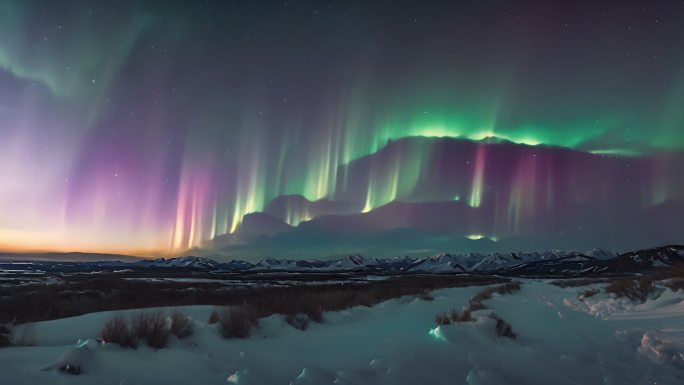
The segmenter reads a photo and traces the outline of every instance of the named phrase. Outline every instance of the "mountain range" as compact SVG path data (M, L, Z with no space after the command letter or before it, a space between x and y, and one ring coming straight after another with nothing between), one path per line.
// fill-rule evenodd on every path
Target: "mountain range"
M39 261L15 263L11 262L0 262L0 269L52 271L91 271L133 269L171 269L213 272L353 272L407 274L442 274L465 273L492 274L524 276L575 276L605 274L621 274L645 272L684 263L684 245L669 245L619 254L607 250L595 249L582 253L575 251L561 251L494 253L441 254L424 258L399 257L389 258L369 258L358 255L351 255L329 260L300 260L267 258L256 263L239 260L220 262L210 258L193 256L173 258L160 258L130 262L112 261L78 262Z

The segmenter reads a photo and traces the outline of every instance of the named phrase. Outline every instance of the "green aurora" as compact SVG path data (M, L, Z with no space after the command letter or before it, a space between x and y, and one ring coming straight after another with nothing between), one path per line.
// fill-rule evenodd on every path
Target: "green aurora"
M218 3L196 8L180 2L165 6L153 3L91 4L76 1L42 7L31 1L0 2L0 80L9 85L0 94L0 132L6 140L0 150L7 155L0 176L6 183L0 190L0 228L26 237L59 232L51 246L107 250L124 240L130 249L185 250L221 235L236 232L245 214L263 211L273 198L298 194L311 201L337 200L348 190L346 173L352 163L380 153L389 143L412 137L455 138L476 141L505 141L528 146L551 146L628 159L684 150L684 55L679 38L684 31L676 16L652 16L628 5L615 5L609 14L567 15L548 4L532 10L520 5L493 7L485 5L428 7L415 3L382 6L354 2L322 8L312 3L226 6ZM434 155L430 146L418 143L411 151L369 170L367 188L354 192L356 211L363 214L394 201L412 201L431 194L415 195ZM469 182L434 197L461 201L474 208L485 205L488 176L497 165L485 163L486 155L477 153ZM673 195L665 160L662 175L650 183L650 203L665 202ZM291 226L312 219L311 213L294 210L284 220ZM73 241L84 227L97 233L87 245ZM653 14L668 15L667 5L653 6ZM23 204L29 211L18 210L15 200L25 191ZM508 192L521 201L527 199L521 190ZM483 19L492 25L482 29ZM43 223L34 230L31 222Z

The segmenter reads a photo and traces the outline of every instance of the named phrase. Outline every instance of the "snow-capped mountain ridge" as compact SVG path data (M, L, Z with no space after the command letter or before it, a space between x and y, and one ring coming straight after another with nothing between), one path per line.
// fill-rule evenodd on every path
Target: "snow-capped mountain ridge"
M209 258L193 256L184 256L186 257L168 258L158 258L156 259L137 262L135 264L148 267L171 267L169 268L178 267L204 269L214 269L223 264L221 263Z
M664 247L642 250L620 254L601 249L593 249L583 253L575 251L553 250L538 252L485 253L439 254L430 257L413 259L409 257L381 258L370 258L355 254L331 260L298 260L267 258L255 264L246 261L234 260L223 263L207 258L196 257L162 258L138 263L142 266L153 267L177 267L207 270L224 270L285 271L299 272L314 271L328 272L343 271L367 271L419 273L489 273L503 272L536 273L546 271L554 272L571 271L602 271L608 269L614 269L628 271L640 268L653 268L684 262L684 246L664 246Z
M607 250L595 249L584 252L555 250L540 252L438 254L430 257L418 258L405 257L383 258L374 258L353 254L329 260L299 260L267 258L256 263L240 260L231 260L220 262L210 258L192 256L173 258L161 258L131 262L109 261L78 262L42 261L23 262L18 265L11 261L4 263L8 269L51 271L117 271L127 269L181 269L211 272L321 272L325 273L346 272L361 272L383 274L451 274L458 273L497 274L523 276L578 276L592 274L608 274L647 273L653 269L664 268L677 264L684 264L684 246L676 245L668 245L659 247L618 254Z

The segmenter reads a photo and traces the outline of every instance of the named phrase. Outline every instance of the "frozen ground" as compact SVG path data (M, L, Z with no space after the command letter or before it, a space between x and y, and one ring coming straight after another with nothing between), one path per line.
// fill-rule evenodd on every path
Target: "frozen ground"
M435 327L434 314L453 308L460 309L481 287L436 290L434 302L407 297L388 301L371 308L359 307L345 311L325 313L325 323L312 325L306 332L293 329L277 315L262 320L260 329L248 340L222 340L214 325L205 324L212 309L204 305L183 308L195 321L195 334L183 340L172 340L168 349L155 350L145 347L134 350L88 342L76 347L77 341L95 337L112 312L90 314L72 318L38 323L33 326L36 346L0 349L0 384L114 384L118 385L179 384L546 384L684 384L684 301L684 293L667 291L643 304L613 299L602 293L581 302L577 297L586 287L564 289L538 281L526 281L519 292L503 296L496 295L486 303L488 309L475 312L475 322ZM500 338L495 335L494 320L487 316L493 311L512 325L517 339ZM81 363L84 371L79 375L69 375L53 369L64 355Z

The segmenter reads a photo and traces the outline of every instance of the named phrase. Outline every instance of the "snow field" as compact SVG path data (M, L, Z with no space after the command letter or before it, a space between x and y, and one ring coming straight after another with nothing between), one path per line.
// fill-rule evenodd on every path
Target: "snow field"
M684 384L683 348L684 334L684 293L666 290L656 299L638 305L603 293L582 301L577 296L588 287L560 288L541 281L525 281L520 291L505 295L495 295L486 302L487 309L472 312L476 321L435 327L434 314L454 308L459 309L483 287L445 289L434 292L434 301L424 301L408 296L383 302L371 308L360 307L325 314L323 324L311 323L307 331L293 329L278 315L262 319L259 329L247 340L227 340L221 338L215 325L206 324L213 306L192 306L181 309L194 320L194 334L182 340L172 338L167 348L157 350L142 346L135 350L109 344L104 346L94 341L105 322L117 312L94 313L72 318L36 323L33 327L37 346L0 348L0 384L175 384L463 384ZM517 339L497 338L491 312L510 322ZM55 368L69 359L83 364L81 375L64 374Z

